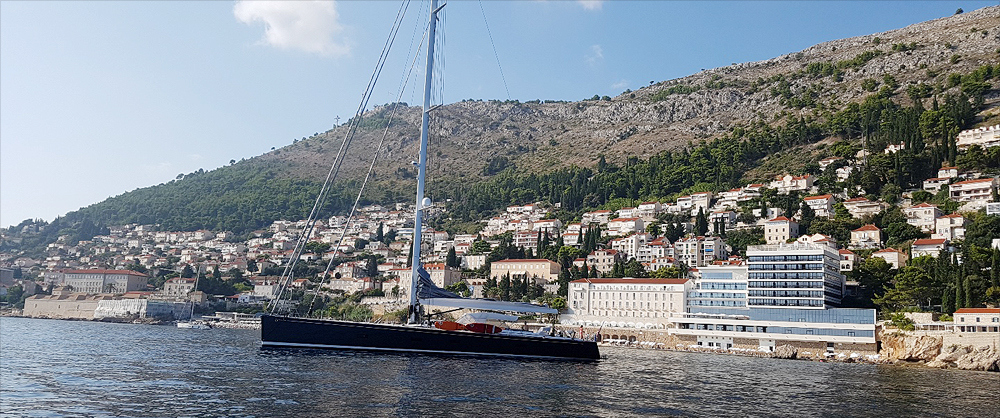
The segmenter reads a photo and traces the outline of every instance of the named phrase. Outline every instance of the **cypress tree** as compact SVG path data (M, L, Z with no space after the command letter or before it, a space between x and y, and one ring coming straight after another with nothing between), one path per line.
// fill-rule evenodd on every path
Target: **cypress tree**
M956 278L954 284L955 282L955 306L956 310L966 307L966 302L964 288L963 284L960 278Z

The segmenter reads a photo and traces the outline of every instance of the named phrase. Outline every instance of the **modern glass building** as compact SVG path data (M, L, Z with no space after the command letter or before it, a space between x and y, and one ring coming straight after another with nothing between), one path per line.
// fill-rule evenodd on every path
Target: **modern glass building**
M827 245L799 243L749 246L747 252L748 281L747 286L747 307L774 308L785 307L819 309L840 306L844 294L845 278L840 272L840 256L837 249Z

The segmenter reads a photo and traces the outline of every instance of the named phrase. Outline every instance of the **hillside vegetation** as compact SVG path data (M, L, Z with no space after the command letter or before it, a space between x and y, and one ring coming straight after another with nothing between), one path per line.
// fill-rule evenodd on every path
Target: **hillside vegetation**
M682 192L725 189L786 172L816 171L811 162L828 155L849 156L858 149L862 135L873 154L868 171L850 181L871 194L881 194L886 185L909 189L946 161L989 171L999 166L997 152L958 153L952 141L959 130L997 122L1000 39L1000 7L992 7L877 34L829 42L773 59L719 68L608 97L572 102L464 101L444 106L433 112L428 194L437 201L452 199L450 225L457 228L510 204L542 200L563 205L564 217L620 199L669 199ZM127 223L158 224L164 230L220 229L245 234L279 218L304 219L348 126L344 126L304 139L261 156L207 172L200 170L167 183L126 193L57 218L43 233L25 239L18 245L6 240L2 246L35 249L61 235L84 240L106 226ZM406 107L392 124L384 156L365 200L385 203L412 199L414 169L410 166L418 146L419 108ZM388 108L383 105L363 114L353 153L345 160L343 179L325 206L325 215L343 211L351 201L385 124ZM906 142L908 151L883 157L881 151L888 143Z

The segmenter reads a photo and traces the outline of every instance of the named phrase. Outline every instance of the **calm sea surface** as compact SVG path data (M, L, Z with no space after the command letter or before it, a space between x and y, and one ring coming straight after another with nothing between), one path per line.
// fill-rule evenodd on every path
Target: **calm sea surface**
M176 327L9 318L0 318L0 417L255 417L484 416L731 416L1000 417L1000 374L932 369L764 359L705 354L602 348L608 359L593 364L296 350L260 350L258 332L242 330L183 330Z

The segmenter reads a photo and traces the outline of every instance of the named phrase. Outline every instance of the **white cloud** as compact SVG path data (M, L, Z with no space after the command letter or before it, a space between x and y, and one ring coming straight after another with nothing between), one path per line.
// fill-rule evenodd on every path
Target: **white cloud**
M343 31L334 1L253 1L241 0L236 3L233 10L234 15L239 21L249 25L259 21L265 24L265 33L261 43L284 49L291 49L328 56L341 56L349 53L349 46L345 39L338 37Z
M591 65L594 65L600 62L604 59L602 46L596 44L591 46L591 54L585 56L587 63Z
M601 10L604 0L576 0L584 9L589 10Z

